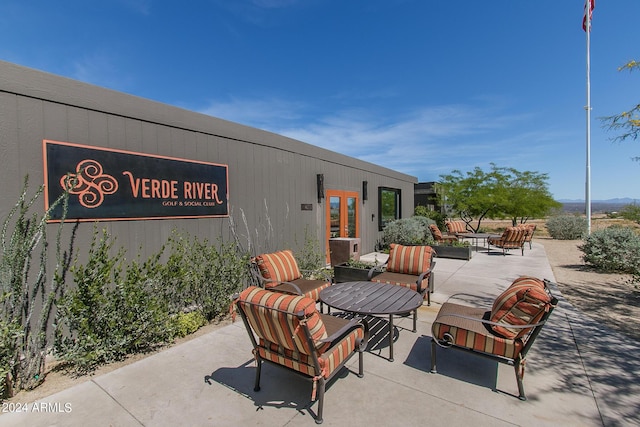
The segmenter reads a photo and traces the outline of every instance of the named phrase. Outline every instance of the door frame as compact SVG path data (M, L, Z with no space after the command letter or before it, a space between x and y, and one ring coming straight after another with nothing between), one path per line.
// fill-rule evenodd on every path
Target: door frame
M340 204L341 210L339 214L340 216L340 232L338 237L352 237L356 238L360 237L360 195L357 191L337 190L326 190L326 199L325 217L326 221L325 234L326 261L329 262L330 258L329 239L331 238L331 197L339 197L341 200ZM348 236L344 229L344 224L348 224L348 206L347 199L350 198L355 198L355 231L354 236Z

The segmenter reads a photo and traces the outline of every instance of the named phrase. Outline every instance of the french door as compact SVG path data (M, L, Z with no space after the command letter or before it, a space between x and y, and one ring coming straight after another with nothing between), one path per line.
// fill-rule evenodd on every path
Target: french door
M326 250L327 260L329 260L329 238L346 237L355 238L359 237L359 194L356 192L333 190L327 190L326 195L326 246Z

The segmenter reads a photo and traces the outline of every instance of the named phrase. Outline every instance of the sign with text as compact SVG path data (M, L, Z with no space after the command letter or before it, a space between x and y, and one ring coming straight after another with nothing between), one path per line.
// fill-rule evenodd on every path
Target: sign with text
M226 165L88 146L64 142L44 140L43 145L45 188L45 209L49 208L65 191L69 191L69 202L66 219L86 221L173 218L228 217L228 169ZM61 221L63 213L61 206L57 206L51 213L51 221Z

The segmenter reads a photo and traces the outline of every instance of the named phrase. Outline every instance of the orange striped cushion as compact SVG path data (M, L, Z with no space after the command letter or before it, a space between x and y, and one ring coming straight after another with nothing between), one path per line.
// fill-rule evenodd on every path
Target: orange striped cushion
M539 321L545 312L549 310L551 301L550 295L546 292L544 283L542 280L532 277L524 276L515 280L510 287L497 297L493 305L490 316L490 321L506 325L502 326L491 325L491 327L494 332L506 338L515 339L521 337L527 333L532 328L526 328L520 329L507 327L510 325L520 325L533 324Z
M439 241L443 240L443 236L437 225L433 224L432 223L429 227L432 233L435 240Z
M456 233L463 233L467 232L466 228L466 224L462 221L446 221L445 225L449 233L453 234Z
M364 338L364 328L357 328L353 330L336 345L318 358L321 372L316 372L312 358L309 355L295 352L272 343L267 343L262 339L260 339L259 348L259 355L264 358L311 376L322 374L326 379L355 351L358 341Z
M307 354L317 351L322 352L331 344L318 342L328 336L323 322L316 308L316 302L308 297L291 295L266 290L253 286L244 290L240 295L238 301L252 328L259 338L272 343L276 343L285 349ZM298 313L304 313L304 320L309 329L315 349L309 348L303 329L300 325L300 321L296 315Z
M429 246L405 246L397 244L390 244L390 251L386 271L406 274L419 275L429 269L432 255L432 248Z
M280 282L296 280L302 276L292 251L290 250L281 251L269 254L263 254L256 257L256 262L261 273L264 278ZM279 283L273 282L265 284L267 288L275 286Z
M444 303L432 325L432 336L439 341L449 342L460 347L470 348L482 352L502 356L513 359L517 357L524 345L520 339L513 340L491 335L481 322L485 310L451 303ZM478 319L475 322L469 319Z

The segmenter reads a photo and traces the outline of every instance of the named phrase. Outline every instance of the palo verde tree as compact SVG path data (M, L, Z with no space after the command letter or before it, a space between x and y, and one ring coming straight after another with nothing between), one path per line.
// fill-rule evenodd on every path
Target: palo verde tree
M617 131L622 133L612 139L613 141L620 142L630 139L635 140L640 136L640 104L638 104L629 110L616 115L611 116L601 119L607 129ZM620 71L625 70L631 71L635 69L640 69L640 62L632 60L617 69ZM640 157L635 157L633 160L640 161Z
M499 167L492 163L490 171L486 172L478 167L464 174L458 170L454 170L451 174L441 175L440 192L441 201L449 210L466 222L469 228L478 231L483 219L510 218L513 225L526 222L529 218L545 216L551 210L560 206L552 197L548 190L548 175L529 171L521 172L512 168Z

